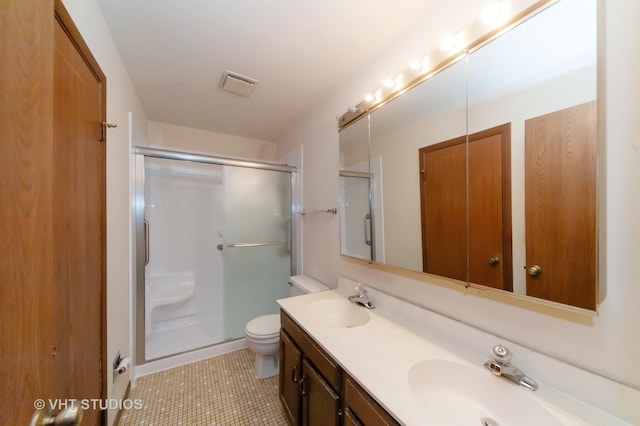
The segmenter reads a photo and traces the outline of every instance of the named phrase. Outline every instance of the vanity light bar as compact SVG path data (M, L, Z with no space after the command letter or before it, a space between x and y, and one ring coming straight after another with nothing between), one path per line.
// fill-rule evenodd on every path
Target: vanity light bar
M423 66L419 66L419 60L412 60L407 69L398 75L395 79L396 84L389 85L385 84L356 105L338 117L338 130L343 129L366 113L371 112L412 88L476 50L526 19L535 12L541 11L560 0L539 0L511 18L505 20L501 25L496 23L504 17L500 16L490 20L485 16L477 20L465 29L452 36L454 40L450 50L437 49L428 54L422 62ZM493 26L493 29L487 32L487 25ZM504 13L504 4L500 6Z

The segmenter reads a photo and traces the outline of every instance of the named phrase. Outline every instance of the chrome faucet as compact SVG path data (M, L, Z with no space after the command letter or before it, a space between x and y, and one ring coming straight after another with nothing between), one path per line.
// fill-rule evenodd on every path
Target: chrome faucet
M491 350L492 359L484 363L484 366L491 371L495 375L504 377L517 384L521 385L530 390L534 391L538 389L538 385L537 382L526 375L519 369L510 364L512 353L507 348L502 345L496 345Z
M348 300L354 303L356 303L361 305L368 309L374 309L375 307L374 303L368 298L367 291L362 283L356 283L354 289L357 293L353 295L348 297Z

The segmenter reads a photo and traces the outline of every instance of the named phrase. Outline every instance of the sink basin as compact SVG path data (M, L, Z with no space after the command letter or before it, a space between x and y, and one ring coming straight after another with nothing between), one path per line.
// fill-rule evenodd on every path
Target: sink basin
M365 309L354 304L346 300L336 299L326 299L313 302L308 306L309 312L319 317L325 323L333 326L342 327L356 327L366 324L370 319L370 315Z
M537 402L529 390L494 375L482 367L473 367L446 360L424 360L414 365L408 373L410 387L424 408L426 417L425 424L486 425L500 426L515 425L544 425L562 425L548 410Z

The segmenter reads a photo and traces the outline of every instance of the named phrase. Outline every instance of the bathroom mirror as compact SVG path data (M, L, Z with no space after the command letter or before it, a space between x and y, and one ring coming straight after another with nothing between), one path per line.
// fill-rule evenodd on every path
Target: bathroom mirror
M364 117L342 130L339 136L340 164L339 179L339 195L340 241L341 254L362 259L384 262L384 257L376 256L373 238L374 234L369 196L370 187L369 158L369 118L367 114ZM379 234L382 239L382 233Z
M379 193L371 192L372 240L384 257L377 262L464 281L471 284L595 311L597 297L596 280L596 184L597 0L564 0L548 5L497 38L471 50L469 55L372 112L365 118L370 131L371 177L378 175Z

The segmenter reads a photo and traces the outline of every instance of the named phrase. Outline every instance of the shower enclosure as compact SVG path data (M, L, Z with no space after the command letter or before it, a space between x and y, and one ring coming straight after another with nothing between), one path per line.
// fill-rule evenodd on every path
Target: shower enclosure
M339 198L340 220L340 250L343 255L384 263L385 259L384 240L384 222L382 200L382 159L378 156L367 161L354 164L345 169L339 171Z
M264 314L279 312L275 299L288 296L288 278L292 273L291 200L292 167L265 163L249 162L145 148L136 148L136 220L137 286L135 294L136 314L136 364L194 350L243 337L244 326L251 319Z

